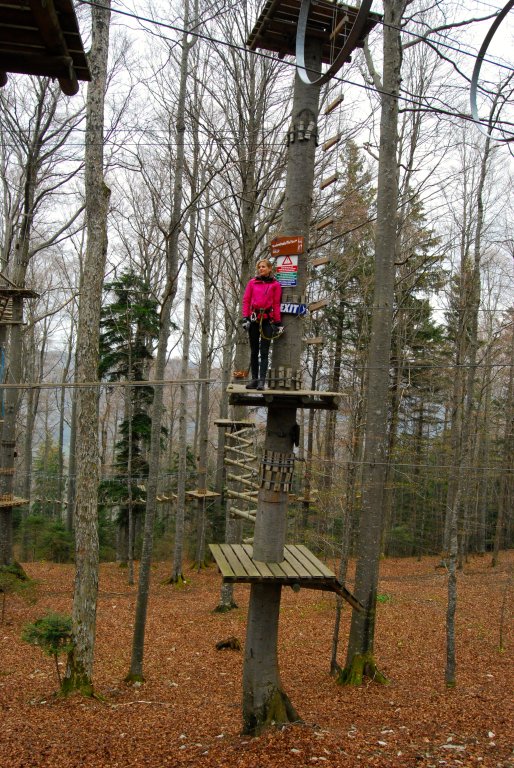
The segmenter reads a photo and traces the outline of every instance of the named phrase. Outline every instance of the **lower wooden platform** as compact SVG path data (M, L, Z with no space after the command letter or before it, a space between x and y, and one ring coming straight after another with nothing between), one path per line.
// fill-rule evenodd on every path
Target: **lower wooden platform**
M284 549L284 560L279 563L257 561L253 559L253 547L249 544L210 544L209 546L225 583L278 583L296 588L308 588L335 592L342 597L355 609L362 610L361 604L337 579L336 575L304 545L286 545Z
M235 384L228 384L229 404L234 405L247 405L257 407L267 407L271 405L277 405L294 408L337 410L342 396L341 393L305 390L266 389L261 391L254 389L246 389L245 385Z

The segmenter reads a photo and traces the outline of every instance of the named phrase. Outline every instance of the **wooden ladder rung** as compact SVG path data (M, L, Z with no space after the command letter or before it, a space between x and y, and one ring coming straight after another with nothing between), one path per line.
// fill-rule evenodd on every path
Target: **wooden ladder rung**
M320 257L315 259L314 259L310 262L310 266L315 267L327 264L331 262L331 258L329 257Z
M319 186L319 189L322 190L326 188L338 180L339 176L340 175L336 172L322 181Z
M324 114L327 115L329 114L335 109L342 103L344 99L344 95L340 94L337 98L328 105L324 111Z
M328 298L324 298L310 304L308 308L310 313L312 313L326 306L331 302Z
M339 133L329 139L322 145L322 149L323 151L327 151L337 144L338 144L342 137L342 133Z
M328 226L333 223L334 219L333 217L327 217L327 218L323 220L316 224L316 230L320 230Z

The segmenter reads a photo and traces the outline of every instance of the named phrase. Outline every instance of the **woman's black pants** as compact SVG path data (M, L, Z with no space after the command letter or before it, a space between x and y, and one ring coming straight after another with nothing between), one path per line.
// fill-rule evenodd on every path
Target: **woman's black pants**
M251 357L251 375L254 380L260 379L265 380L268 367L269 350L271 342L272 330L270 322L268 319L262 321L262 336L261 333L261 323L258 321L252 321L250 325L249 334Z

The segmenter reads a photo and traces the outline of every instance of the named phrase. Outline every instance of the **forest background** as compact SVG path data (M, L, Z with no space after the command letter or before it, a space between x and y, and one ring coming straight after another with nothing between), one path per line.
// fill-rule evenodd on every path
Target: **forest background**
M158 475L155 559L168 559L182 536L192 560L205 562L205 541L223 540L226 481L223 466L223 435L214 420L230 417L226 388L237 362L249 358L239 320L242 288L279 227L284 191L285 144L291 104L293 61L247 52L243 46L260 10L257 3L201 3L133 10L117 8L112 16L107 89L103 176L110 192L98 379L100 464L99 519L101 557L129 564L129 581L141 546L150 456L151 408L156 386L161 388L164 406ZM497 9L485 3L412 2L404 17L398 172L400 189L382 554L424 556L449 549L449 513L459 495L459 557L512 547L514 353L513 308L512 164L509 144L490 141L468 119L469 81L480 42ZM21 350L21 384L17 404L17 456L14 490L26 503L13 510L18 558L72 560L75 480L78 304L85 256L84 177L85 92L68 100L49 79L12 76L0 92L1 172L0 245L3 276L40 294L27 302L21 348L12 334L8 362ZM378 157L379 97L371 79L381 68L381 31L377 26L363 52L323 92L324 107L345 98L320 120L317 177L310 251L311 275L308 300L312 308L304 333L303 381L306 388L342 393L339 412L304 411L289 524L290 536L325 556L352 550L358 518L367 390L367 357L373 294L375 193ZM482 69L481 112L495 123L495 136L508 139L512 65L499 55L509 49L509 25ZM175 243L178 262L164 385L150 385L164 306L170 293L165 271L171 243ZM186 491L207 488L221 495L205 503L186 502ZM263 412L254 410L256 453L263 427ZM88 7L83 6L81 20L87 43Z

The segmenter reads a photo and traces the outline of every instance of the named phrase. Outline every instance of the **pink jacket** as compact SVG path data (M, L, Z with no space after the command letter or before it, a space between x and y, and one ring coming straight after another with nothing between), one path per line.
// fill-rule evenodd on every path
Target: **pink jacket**
M280 308L282 292L282 285L275 279L267 280L257 277L250 279L247 285L243 296L242 309L243 317L250 317L252 312L261 309L265 309L269 310L268 317L274 322L281 322L281 317Z

